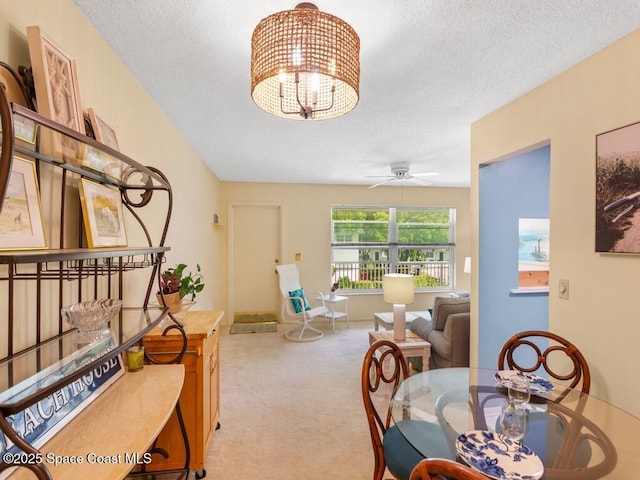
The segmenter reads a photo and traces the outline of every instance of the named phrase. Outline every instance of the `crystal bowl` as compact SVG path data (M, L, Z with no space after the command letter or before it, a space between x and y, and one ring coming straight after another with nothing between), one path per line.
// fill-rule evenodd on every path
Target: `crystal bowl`
M93 341L110 335L111 331L108 327L108 322L120 309L122 304L121 300L113 299L99 299L79 303L67 306L62 308L61 313L63 319L72 326L77 328L80 341Z

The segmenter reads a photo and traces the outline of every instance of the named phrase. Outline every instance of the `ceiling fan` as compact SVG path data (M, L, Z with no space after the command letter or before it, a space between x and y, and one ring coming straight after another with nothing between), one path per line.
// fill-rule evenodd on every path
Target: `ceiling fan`
M380 176L367 176L364 178L387 178L384 180L368 187L369 188L375 188L382 185L395 182L409 181L421 185L426 186L431 185L431 182L422 179L421 177L440 175L436 172L432 172L410 173L410 162L393 162L390 166L392 175Z

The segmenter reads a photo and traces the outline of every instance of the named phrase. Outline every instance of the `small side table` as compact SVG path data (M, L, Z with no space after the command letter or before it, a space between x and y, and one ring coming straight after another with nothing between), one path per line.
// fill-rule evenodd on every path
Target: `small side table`
M397 345L405 357L405 361L410 357L422 357L423 371L427 371L429 368L429 361L431 348L431 344L415 333L408 330L406 333L406 339L403 341L398 341L394 339L392 331L369 331L369 343L370 345L379 340L388 340ZM408 372L410 367L407 360L407 366Z
M323 302L328 306L329 310L325 315L326 318L330 318L332 321L332 328L335 333L335 319L345 318L347 324L347 328L351 327L349 326L348 312L348 303L349 297L336 295L333 299L329 294L321 296L316 297L316 302ZM344 306L342 311L336 311L336 305L344 302Z

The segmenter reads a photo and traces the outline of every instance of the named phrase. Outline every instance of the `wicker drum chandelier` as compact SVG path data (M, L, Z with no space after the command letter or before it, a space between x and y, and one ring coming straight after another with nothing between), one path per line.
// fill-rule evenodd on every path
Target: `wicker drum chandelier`
M320 11L312 3L301 3L293 9L273 14L260 21L253 32L251 62L251 92L254 102L262 109L277 116L294 119L328 119L342 115L352 110L358 102L360 69L359 60L360 40L353 28L341 19Z

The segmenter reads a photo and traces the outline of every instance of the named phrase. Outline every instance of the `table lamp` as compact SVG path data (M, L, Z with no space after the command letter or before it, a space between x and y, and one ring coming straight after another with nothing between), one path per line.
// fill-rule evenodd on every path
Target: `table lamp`
M405 308L406 304L413 303L414 299L414 281L412 275L404 274L387 274L383 276L383 298L384 302L393 304L393 334L395 340L404 341L406 338L406 331Z

